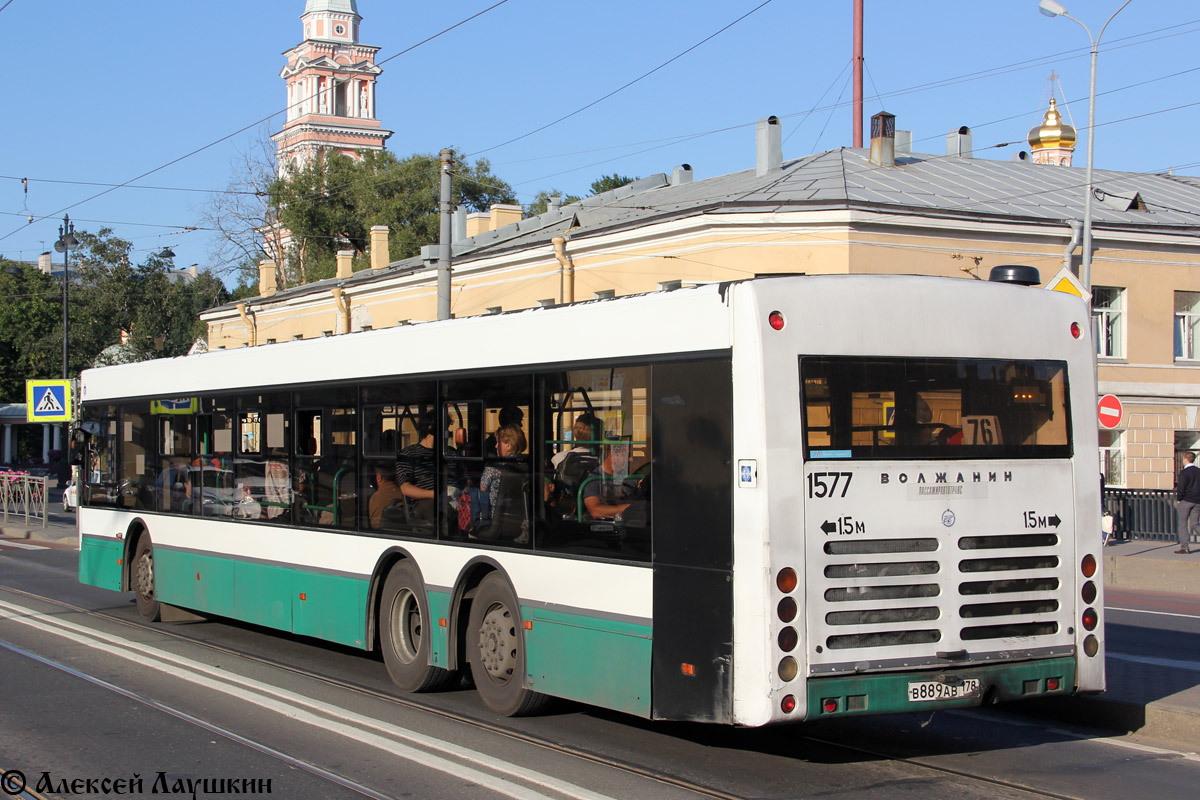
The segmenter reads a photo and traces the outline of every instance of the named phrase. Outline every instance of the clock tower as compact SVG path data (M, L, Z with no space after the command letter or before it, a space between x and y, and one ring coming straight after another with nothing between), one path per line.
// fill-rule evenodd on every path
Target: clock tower
M336 152L358 158L362 150L381 150L392 132L383 129L376 118L375 81L382 70L373 63L379 48L359 43L358 38L361 16L357 13L356 0L307 0L302 16L303 40L284 54L288 62L280 74L287 84L287 105L286 120L281 130L272 136L277 145L277 159L281 176L301 168L323 153Z

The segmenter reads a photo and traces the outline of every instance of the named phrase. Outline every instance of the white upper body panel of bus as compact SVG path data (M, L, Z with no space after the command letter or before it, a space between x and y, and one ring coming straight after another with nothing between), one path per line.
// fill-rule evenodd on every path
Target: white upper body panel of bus
M722 286L702 286L547 309L539 308L493 315L415 324L300 341L286 342L88 370L82 374L82 398L85 403L136 397L175 397L252 387L291 387L305 384L367 379L392 375L430 375L526 365L568 364L662 354L728 350L731 345L728 310Z

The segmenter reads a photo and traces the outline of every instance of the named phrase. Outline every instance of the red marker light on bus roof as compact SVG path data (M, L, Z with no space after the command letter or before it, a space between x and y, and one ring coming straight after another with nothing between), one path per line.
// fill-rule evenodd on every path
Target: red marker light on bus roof
M779 311L771 311L768 317L768 320L771 328L777 331L782 330L785 325L785 320L783 314Z
M1070 331L1074 339L1079 339L1082 335L1082 327L1076 322L1072 322L1070 326Z

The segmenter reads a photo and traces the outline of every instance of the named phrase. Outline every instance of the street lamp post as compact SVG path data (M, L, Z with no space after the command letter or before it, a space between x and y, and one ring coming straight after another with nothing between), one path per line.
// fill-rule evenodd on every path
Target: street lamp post
M69 215L64 215L63 223L59 228L60 235L54 246L56 251L64 254L64 268L62 282L62 325L63 329L62 352L62 380L68 379L68 339L69 325L68 316L69 256L71 247L78 247L79 243L74 234L74 226L69 219ZM67 454L70 433L68 422L64 422L60 444L59 475L59 486L65 491L70 469Z
M1061 16L1071 20L1083 27L1091 42L1090 57L1091 61L1088 122L1088 139L1086 161L1086 191L1083 226L1082 257L1079 278L1086 290L1091 292L1092 228L1092 208L1094 192L1093 177L1096 83L1098 44L1107 26L1132 0L1126 0L1105 22L1098 35L1094 36L1086 24L1070 15L1065 7L1054 0L1040 0L1039 9L1042 14L1051 17Z

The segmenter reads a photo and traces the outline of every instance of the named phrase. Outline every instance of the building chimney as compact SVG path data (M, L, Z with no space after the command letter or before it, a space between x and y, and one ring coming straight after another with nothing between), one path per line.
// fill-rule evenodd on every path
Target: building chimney
M390 264L389 247L389 227L384 225L377 225L370 228L370 264L372 270L383 270Z
M912 131L902 130L895 130L895 139L894 152L896 156L905 155L911 155L913 151L912 148Z
M457 206L452 214L451 221L452 234L451 239L452 243L457 243L467 239L467 217L468 213L465 207Z
M756 176L762 177L780 170L782 165L781 125L777 117L771 116L758 121L756 128Z
M340 280L348 278L353 274L352 265L352 261L354 253L352 250L341 250L336 253L336 278Z
M498 204L494 204L490 206L491 218L491 225L490 230L496 230L502 227L518 222L522 219L523 211L521 205Z
M45 252L38 256L38 269L45 274L51 274L53 270L51 253Z
M552 212L558 211L561 207L562 201L562 195L553 195L548 198L547 211Z
M465 222L465 234L467 238L473 237L490 230L491 215L486 212L469 212L466 217Z
M262 260L259 265L259 295L263 297L273 296L277 291L276 274L276 266L275 262L268 260Z
M895 167L895 116L885 111L881 111L872 116L870 121L871 125L870 155L869 160L872 165L883 167Z
M1030 162L1030 155L1027 151L1021 150L1016 153L1012 156L1011 160L1017 162Z
M965 125L956 130L949 132L946 136L946 154L949 156L955 156L967 158L972 158L972 137L970 128Z
M680 185L692 182L693 178L693 171L691 165L686 163L674 168L669 185Z

